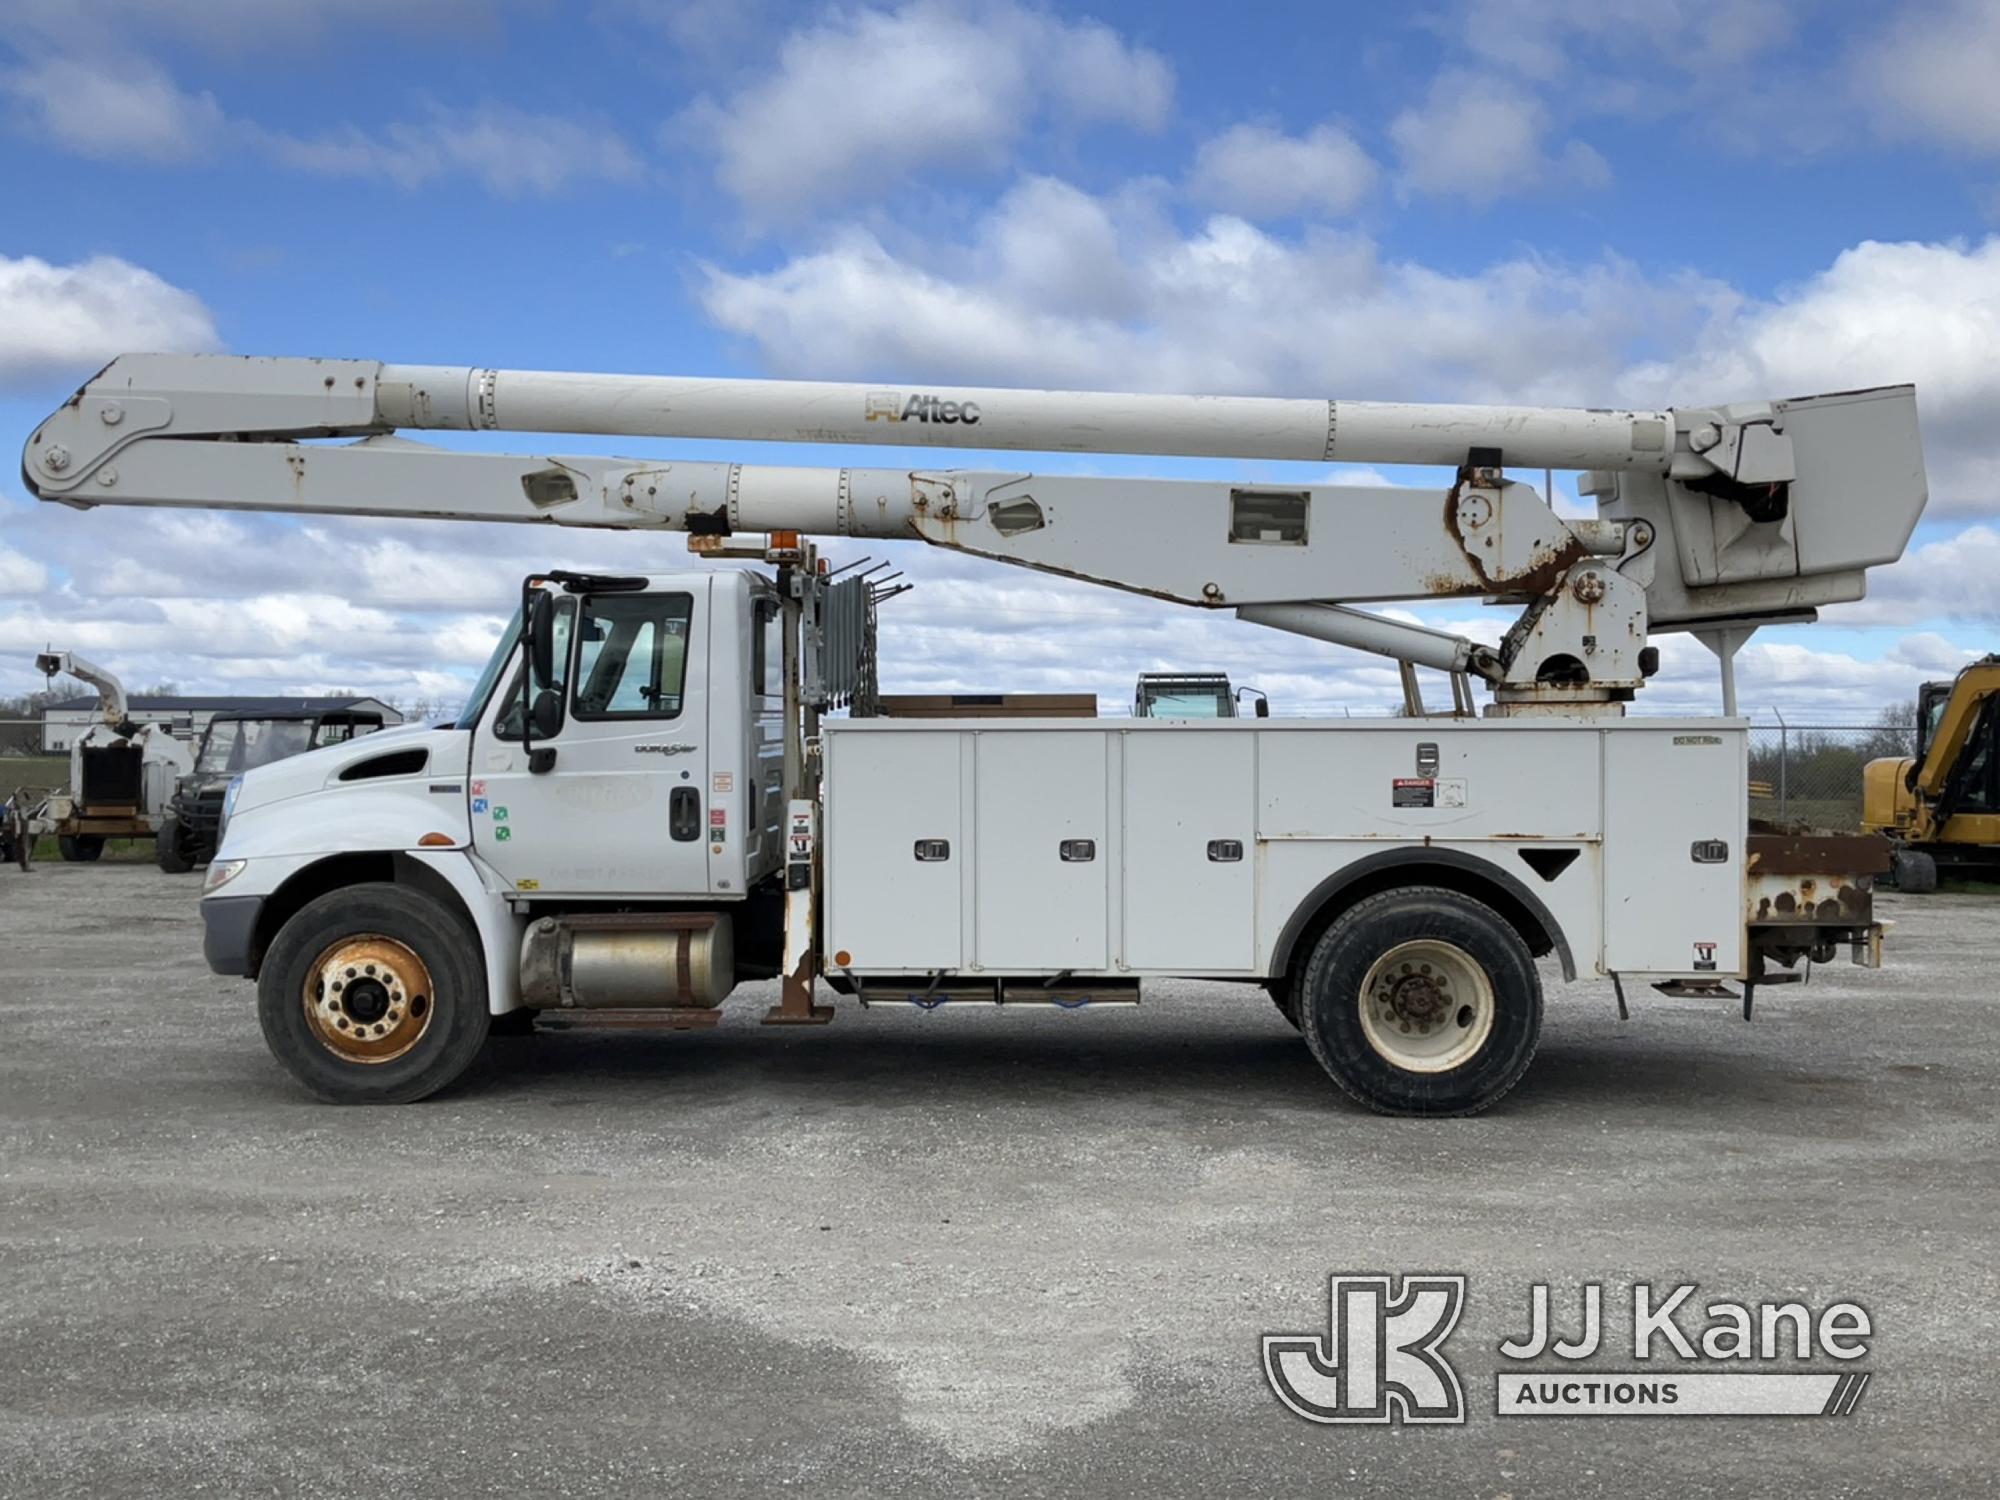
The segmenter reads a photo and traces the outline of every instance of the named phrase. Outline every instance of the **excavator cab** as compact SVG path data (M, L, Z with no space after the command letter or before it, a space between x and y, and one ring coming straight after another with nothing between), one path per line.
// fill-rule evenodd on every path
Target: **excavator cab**
M1989 656L1963 669L1954 680L1927 683L1920 688L1916 719L1917 743L1914 757L1871 761L1864 769L1863 826L1896 840L1895 879L1904 890L1921 891L1933 888L1939 869L1970 878L2000 878L2000 656Z

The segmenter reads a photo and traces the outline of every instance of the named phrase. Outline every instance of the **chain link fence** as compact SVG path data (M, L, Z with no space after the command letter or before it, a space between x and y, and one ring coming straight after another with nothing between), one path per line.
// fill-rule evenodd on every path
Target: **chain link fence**
M1852 831L1859 827L1862 795L1862 769L1871 759L1912 757L1917 743L1914 726L1753 725L1749 738L1750 813L1753 819L1802 824L1831 831Z

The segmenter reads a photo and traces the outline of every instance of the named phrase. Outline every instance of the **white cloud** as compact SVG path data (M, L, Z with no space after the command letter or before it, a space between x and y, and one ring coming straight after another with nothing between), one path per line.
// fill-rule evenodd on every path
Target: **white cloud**
M49 586L49 574L45 565L10 548L0 547L0 596L21 596L38 594Z
M1798 16L1812 7L1797 0L1465 0L1436 23L1442 35L1500 69L1541 82L1556 82L1571 77L1579 59L1642 63L1656 75L1662 65L1679 74L1730 68L1752 61L1788 39L1796 28Z
M1069 22L1011 3L970 6L914 0L893 11L869 8L846 11L786 36L773 70L720 102L707 101L678 122L713 141L721 184L761 218L791 217L804 207L865 189L876 195L920 169L935 166L986 172L1001 168L1021 133L1049 115L1072 121L1106 120L1152 131L1164 125L1172 97L1172 71L1157 53L1128 45L1100 22Z
M197 297L120 258L100 256L62 267L34 257L0 258L0 386L60 373L86 377L90 368L123 351L205 351L220 342L210 313Z
M158 67L139 58L90 63L70 57L53 57L0 76L0 87L27 113L36 129L67 149L92 158L176 162L205 155L225 128L224 114L211 95L184 92Z
M1987 626L2000 625L2000 529L1989 523L1975 523L1946 538L1926 542L1910 549L1896 564L1870 572L1868 598L1852 604L1835 606L1824 612L1827 621L1845 625L1902 625L1931 620L1952 620Z
M606 125L489 104L460 111L437 106L421 121L390 123L374 134L350 125L317 137L302 137L248 127L247 136L282 165L329 175L384 178L407 190L447 174L471 176L502 195L551 194L582 180L633 181L644 175L644 163L616 131Z
M1918 137L1980 152L2000 152L2000 97L1993 84L2000 71L2000 11L1988 0L1948 0L1941 4L1902 7L1882 38L1855 51L1855 66L1863 99L1872 99L1886 127L1894 134Z
M1330 125L1320 124L1303 136L1292 136L1260 124L1238 124L1201 144L1189 181L1189 193L1199 202L1252 219L1278 217L1303 212L1343 214L1355 207L1373 186L1377 170L1372 160L1348 133Z
M99 159L175 162L256 154L291 168L328 175L379 178L409 190L441 176L465 175L504 195L549 194L581 181L629 182L644 176L644 163L616 130L601 121L540 113L492 103L454 109L434 103L423 117L365 130L350 124L305 137L228 116L212 95L185 90L155 63L114 53L100 60L54 55L0 77L0 90L13 98L31 127L71 152Z
M336 7L325 0L8 0L7 17L13 42L30 42L41 48L99 56L130 48L138 35L230 53L297 47L340 32L375 26L404 31L449 29L458 38L484 29L510 0L342 0Z
M1399 113L1390 123L1389 134L1397 149L1402 187L1411 193L1459 197L1481 206L1513 193L1560 184L1578 188L1597 188L1609 181L1609 167L1595 150L1580 141L1570 141L1552 153L1544 143L1549 128L1548 111L1536 95L1498 78L1452 71L1434 78L1421 105Z
M1073 202L1063 222L1091 226L1088 254L1067 254L1060 243L1033 263L1069 268L1055 279L1030 273L1024 237L1002 230L1019 220L1012 194L962 243L919 241L900 253L858 227L837 230L822 245L762 274L709 268L700 295L717 325L755 342L765 363L779 372L828 376L928 378L1054 386L1341 396L1362 399L1606 399L1637 348L1705 317L1734 294L1694 277L1653 280L1614 258L1579 267L1521 256L1461 275L1384 257L1367 237L1312 227L1284 237L1222 214L1183 234L1142 199L1099 199L1095 218Z

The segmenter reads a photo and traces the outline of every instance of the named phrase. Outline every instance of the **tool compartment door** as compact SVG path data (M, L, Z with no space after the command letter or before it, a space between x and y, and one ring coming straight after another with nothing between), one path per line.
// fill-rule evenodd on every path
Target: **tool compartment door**
M1107 966L1108 885L1106 736L1098 731L978 732L975 854L975 960L986 972L1097 971Z
M848 953L848 966L863 974L956 970L962 964L961 881L970 853L961 815L961 747L958 733L898 730L886 732L827 732L826 830L827 954Z
M1744 731L1736 727L1645 728L1614 728L1604 731L1604 939L1606 968L1617 973L1736 976L1743 963L1743 892L1747 805Z
M1123 959L1129 969L1174 973L1249 972L1255 965L1256 796L1255 733L1250 729L1185 728L1135 729L1122 733Z

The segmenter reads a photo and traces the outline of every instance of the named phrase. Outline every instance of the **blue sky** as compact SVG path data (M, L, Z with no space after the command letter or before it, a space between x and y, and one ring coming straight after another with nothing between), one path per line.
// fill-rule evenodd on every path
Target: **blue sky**
M164 347L529 367L1249 392L1352 398L1698 403L1916 380L1925 425L1933 500L1910 556L1817 626L1763 632L1740 661L1745 705L1830 721L1863 718L1994 644L2000 507L1983 481L2000 384L2000 240L2000 7L1933 0L1891 8L1733 0L1444 0L1430 7L1139 5L480 4L451 0L11 0L0 67L0 435L15 444L110 353ZM84 650L139 682L242 692L346 688L445 699L475 670L519 573L554 562L681 566L676 542L480 528L59 510L26 501L9 462L0 481L0 692L40 686L27 657L48 642ZM1393 698L1393 669L1330 647L900 545L920 589L892 607L884 673L896 687L1088 687L1121 704L1137 669L1221 666L1267 687L1281 710L1377 710ZM1700 646L1665 635L1666 672L1643 697L1651 709L1712 707L1715 674ZM761 460L868 463L867 454L739 449ZM1505 623L1471 606L1429 615L1495 636ZM1128 472L1197 472L1153 459L1099 465Z

